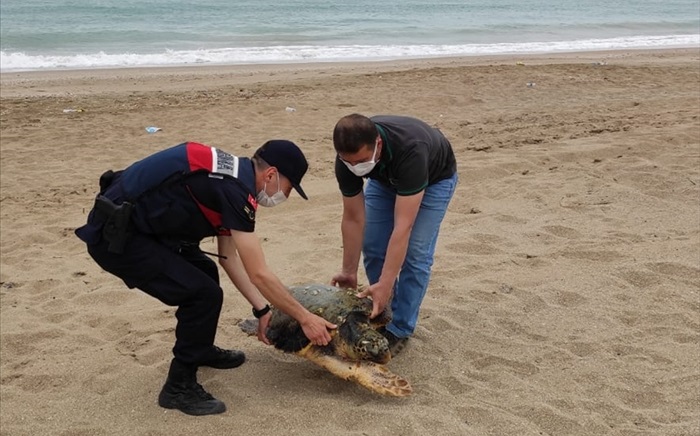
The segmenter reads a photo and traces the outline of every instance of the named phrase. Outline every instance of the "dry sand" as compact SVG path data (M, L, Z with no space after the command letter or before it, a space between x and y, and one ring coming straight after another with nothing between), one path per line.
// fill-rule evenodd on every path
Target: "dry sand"
M700 53L697 48L377 63L84 71L1 75L1 342L0 433L7 436L180 435L700 435ZM174 311L95 266L72 231L84 222L102 171L120 168L155 151L188 140L203 142L246 157L268 138L290 138L302 146L312 166L304 184L311 201L295 197L278 208L260 211L258 230L270 266L287 284L329 280L341 265L340 198L333 174L331 132L336 119L349 113L413 115L441 128L452 141L458 160L460 185L443 224L430 288L422 308L419 326L406 351L388 365L414 383L415 395L405 399L383 398L336 378L302 359L281 354L239 331L237 324L251 309L230 283L224 280L225 300L216 344L244 349L250 361L235 371L199 370L200 382L230 408L224 415L196 418L158 407L156 400L170 361L174 332ZM148 135L146 126L159 126L163 131Z

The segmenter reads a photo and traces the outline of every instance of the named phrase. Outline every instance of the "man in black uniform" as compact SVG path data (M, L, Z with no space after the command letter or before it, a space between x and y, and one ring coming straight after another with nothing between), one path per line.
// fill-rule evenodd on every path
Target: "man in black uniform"
M417 119L403 116L375 116L370 119L357 113L340 118L334 129L333 140L336 153L335 172L343 198L342 235L344 248L342 270L332 278L332 283L353 288L357 286L357 271L361 252L370 286L360 296L371 296L373 300L372 318L382 312L391 299L392 320L383 331L389 342L392 355L400 352L416 327L420 307L428 286L439 229L457 184L456 160L450 143L440 131ZM365 186L364 177L369 179Z
M105 270L122 279L129 288L137 288L171 306L177 306L176 340L168 376L159 396L159 405L193 415L205 415L225 412L225 404L211 396L196 382L197 367L204 366L222 369L239 367L246 359L241 351L220 349L214 343L223 296L216 264L199 249L199 242L206 237L217 236L219 263L237 288L253 307L253 314L260 319L258 338L269 345L265 334L270 318L268 301L297 320L310 342L325 346L331 339L328 330L336 326L309 312L294 299L283 284L266 265L260 243L254 232L257 204L272 207L286 200L292 189L307 198L300 184L308 165L303 153L293 142L273 139L260 147L251 159L237 157L216 148L192 142L187 142L151 155L118 172L107 171L100 179L100 190L86 225L76 230L77 236L87 244L88 253Z

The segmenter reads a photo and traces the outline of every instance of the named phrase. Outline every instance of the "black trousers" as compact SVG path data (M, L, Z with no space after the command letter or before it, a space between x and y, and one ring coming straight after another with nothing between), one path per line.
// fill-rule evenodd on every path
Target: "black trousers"
M136 233L126 245L124 253L116 254L107 251L107 244L104 240L94 245L88 245L88 252L103 269L122 279L129 288L137 288L170 306L177 306L176 341L173 350L174 356L183 363L196 365L202 361L205 354L214 343L218 322L223 300L223 292L220 286L217 265L196 247L190 247L180 252L150 236Z

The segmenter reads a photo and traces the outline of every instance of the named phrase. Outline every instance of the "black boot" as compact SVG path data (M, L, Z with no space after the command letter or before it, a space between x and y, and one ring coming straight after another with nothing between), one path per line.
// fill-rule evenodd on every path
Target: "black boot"
M200 362L198 362L198 366L205 366L220 369L228 369L235 368L241 365L245 362L245 355L242 351L234 350L228 350L222 349L216 346L212 346L210 350Z
M400 338L395 335L387 330L385 326L380 327L376 330L381 333L388 341L390 353L392 358L397 356L405 347L408 341L408 337Z
M183 364L174 358L171 363L170 368L166 382L160 393L158 401L161 407L169 409L177 409L189 415L205 415L222 413L227 409L224 403L216 399L206 392L201 385L197 383L196 377L197 367Z

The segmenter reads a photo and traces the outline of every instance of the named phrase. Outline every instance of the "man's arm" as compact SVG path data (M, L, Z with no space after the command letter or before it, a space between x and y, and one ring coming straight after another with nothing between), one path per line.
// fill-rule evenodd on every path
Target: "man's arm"
M357 273L361 253L365 221L364 194L362 192L352 197L343 197L343 212L341 226L341 230L343 246L343 255L342 268L340 273L333 277L332 284L343 287L353 288L357 288Z
M243 296L247 299L254 309L259 310L263 309L267 304L266 300L250 280L239 257L235 243L232 237L228 236L219 236L217 239L218 250L220 258L219 262L235 286ZM266 334L272 314L269 312L259 318L258 329L257 335L259 340L268 345L271 344Z
M247 274L240 258L233 238L229 236L219 236L217 240L219 256L219 262L234 285L252 306L257 310L263 309L267 303L267 301L253 284Z
M299 322L306 336L315 344L326 345L331 339L328 329L337 327L320 317L311 313L293 298L286 287L268 267L265 261L262 249L255 233L231 230L231 237L222 236L218 238L221 245L220 253L228 257L229 253L233 254L237 251L246 274L251 284L269 301L278 309L291 316ZM238 274L234 263L232 270L233 274ZM246 297L251 296L255 297L253 292ZM225 238L232 238L231 242Z

